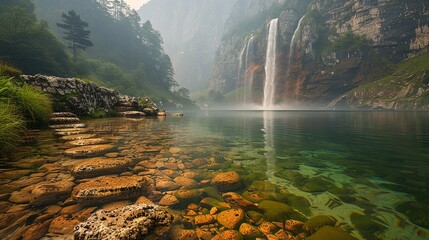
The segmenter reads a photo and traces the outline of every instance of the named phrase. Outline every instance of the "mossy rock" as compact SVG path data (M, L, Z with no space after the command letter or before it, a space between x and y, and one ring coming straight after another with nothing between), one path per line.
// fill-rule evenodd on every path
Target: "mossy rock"
M279 171L274 174L277 177L279 177L286 180L290 181L294 183L297 183L305 181L306 179L302 174L294 170L281 170L283 171Z
M363 236L368 239L380 239L376 237L376 232L381 232L387 229L386 227L378 223L377 221L381 221L371 216L365 215L364 215L357 213L352 213L350 217L352 222L354 226L362 235Z
M253 181L250 186L249 186L247 190L251 191L255 191L272 192L277 192L278 189L276 185L273 184L268 181L262 181L256 180L258 181Z
M208 197L204 198L200 201L200 206L204 207L208 209L215 207L220 211L222 211L230 209L230 205L228 203L219 201L216 199Z
M200 201L201 198L199 190L193 189L189 190L180 190L176 191L175 196L180 202L182 204L189 205L187 204L194 203Z
M421 202L413 201L411 202L406 202L399 205L396 208L397 211L402 213L406 215L412 223L427 228L429 228L429 217L428 213L429 211L429 207L428 205Z
M306 178L299 181L294 182L294 185L300 189L307 192L322 192L326 191L331 188L333 189L336 186L320 177L316 177L314 178Z
M240 226L239 231L244 237L245 240L251 240L264 237L264 234L256 227L247 223L242 223Z
M259 203L259 208L263 210L264 214L264 219L268 221L273 221L282 222L288 219L290 219L301 220L299 221L305 220L305 217L300 214L301 213L296 212L293 208L288 205L284 203L270 200L264 200Z
M224 201L224 199L223 199L221 194L213 187L207 187L202 189L202 195L205 197L209 197L214 198L220 201Z
M352 236L347 232L340 228L329 226L324 226L315 233L306 239L307 240L358 240Z
M330 216L324 215L318 215L320 216L316 216L308 220L304 223L303 229L306 233L311 234L317 231L323 227L326 226L335 226L336 222L337 222L335 218Z
M260 222L261 224L264 219L263 218L263 214L260 213L256 211L250 211L246 212L246 213L249 219L253 221L254 223L254 224L258 225Z
M284 202L298 210L306 215L310 215L311 214L311 210L310 209L311 205L309 201L306 198L294 195L295 194L287 193L274 193L273 196L277 201Z
M295 170L299 169L299 165L296 161L288 159L287 160L281 159L283 160L278 160L277 164L276 162L276 167L279 167L283 169L295 169Z
M272 193L268 192L250 191L245 191L244 193L243 191L242 197L249 201L253 202L254 203L258 203L264 200L277 200L273 197Z

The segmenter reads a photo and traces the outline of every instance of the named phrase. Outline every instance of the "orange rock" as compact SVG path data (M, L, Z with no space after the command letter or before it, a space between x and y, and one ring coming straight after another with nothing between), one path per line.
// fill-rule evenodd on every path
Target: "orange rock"
M245 212L241 209L231 209L220 212L217 217L217 221L223 226L228 229L237 229L243 221L245 216Z
M241 187L241 178L237 173L233 171L228 171L230 172L221 172L214 176L211 182L219 191L232 191L237 189Z

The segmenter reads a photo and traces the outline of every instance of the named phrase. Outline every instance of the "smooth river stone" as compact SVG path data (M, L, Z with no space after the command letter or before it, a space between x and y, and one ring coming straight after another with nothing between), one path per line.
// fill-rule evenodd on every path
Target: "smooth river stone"
M155 205L139 204L141 205L133 205L124 207L109 211L103 210L98 211L90 216L86 221L77 225L74 229L74 240L95 239L113 240L138 239L145 239L155 227L169 225L172 220L172 216L163 209Z
M78 134L76 135L64 136L60 138L60 139L68 141L72 141L77 140L86 139L95 137L95 134Z
M78 178L89 178L98 176L111 174L118 173L125 171L131 164L131 160L127 159L102 158L101 158L91 158L78 163L73 167L72 171L72 175Z
M64 151L65 154L72 157L90 157L99 156L114 149L114 146L110 144L105 144L101 145L94 145L84 146L68 149Z
M56 129L55 132L56 130L55 134L59 136L66 136L80 134L87 133L88 131L88 129L84 128L70 128L66 129Z
M105 139L99 138L87 138L89 139L84 139L76 140L68 142L67 143L67 144L75 146L82 146L91 145L104 144L109 142Z
M71 112L53 112L51 115L52 118L68 117L72 117L77 118L77 115Z
M137 176L123 177L104 177L100 177L92 179L87 182L82 183L78 185L73 189L72 194L73 199L82 204L96 204L109 202L114 201L122 200L126 200L144 195L147 191L149 187L149 181L144 177Z

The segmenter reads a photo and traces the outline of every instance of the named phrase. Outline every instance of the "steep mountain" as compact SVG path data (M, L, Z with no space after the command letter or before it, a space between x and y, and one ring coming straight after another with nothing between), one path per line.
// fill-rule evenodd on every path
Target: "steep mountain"
M226 32L217 53L215 65L211 75L210 90L222 93L231 93L240 99L243 94L251 94L251 102L260 104L263 94L268 35L268 25L271 19L278 18L278 24L275 80L276 84L275 103L313 103L325 105L337 97L361 85L374 81L392 73L396 68L396 64L404 60L421 54L427 51L429 46L429 5L427 1L417 0L403 2L394 0L318 0L306 1L286 0L284 1L275 1L260 8L257 13L247 14L233 12L231 16L232 29L243 29L243 31L232 31ZM254 0L262 5L268 1ZM249 88L249 75L252 80Z
M171 58L174 67L176 79L179 83L192 90L197 90L207 87L210 73L214 61L215 51L222 38L225 23L232 9L236 0L151 0L138 11L143 21L150 20L155 28L160 31L164 41L165 50Z

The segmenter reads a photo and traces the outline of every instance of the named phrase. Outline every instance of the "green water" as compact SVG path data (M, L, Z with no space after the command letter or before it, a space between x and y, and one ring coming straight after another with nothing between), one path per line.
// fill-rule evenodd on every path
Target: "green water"
M137 121L118 118L85 121L91 132L102 138L115 139L119 156L125 156L134 159L149 159L153 157L171 157L167 150L159 154L145 153L138 150L153 147L165 149L176 147L183 149L176 158L184 162L199 158L220 157L226 160L226 167L239 173L248 186L255 180L269 182L277 186L280 193L288 194L287 203L308 217L324 214L334 216L341 227L348 230L358 239L429 239L429 233L429 113L409 112L321 112L279 111L273 112L251 111L203 111L192 113L185 113L185 117L149 118ZM77 160L64 156L63 151L68 148L65 143L53 135L53 130L45 130L35 133L36 142L22 148L16 161L2 166L2 172L27 166L21 163L29 159L47 159L43 161L31 162L32 173L44 172L46 168L37 168L48 161L64 172ZM198 173L222 171L226 169L209 169L204 166L190 170ZM2 186L14 186L14 180L0 178ZM244 194L246 186L237 193ZM129 174L138 174L132 168ZM9 193L3 187L2 194ZM154 178L163 177L156 174Z

